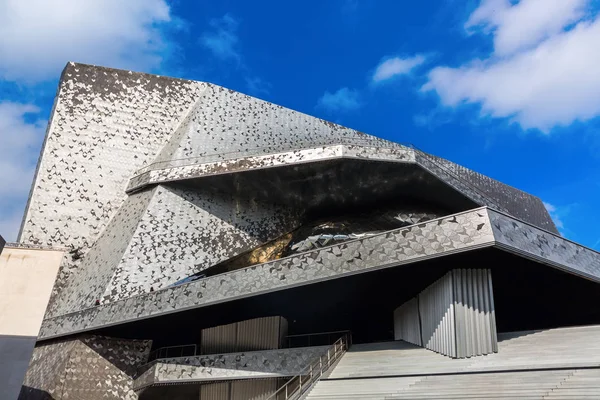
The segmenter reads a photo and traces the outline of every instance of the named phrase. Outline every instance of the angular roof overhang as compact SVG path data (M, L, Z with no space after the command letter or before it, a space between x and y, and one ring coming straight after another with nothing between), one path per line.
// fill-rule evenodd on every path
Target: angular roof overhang
M600 253L594 251L493 209L483 207L394 230L370 237L359 239L222 274L174 287L168 288L45 320L40 331L40 340L48 339L158 316L231 301L243 298L386 268L394 267L487 247L495 247L584 278L600 283Z
M128 185L127 192L131 194L152 185L180 181L200 185L223 186L229 192L233 186L239 192L245 192L244 177L265 177L263 186L268 186L270 182L277 182L277 189L287 185L286 190L268 191L268 198L272 200L277 191L291 193L289 185L300 180L319 188L323 177L314 166L327 162L331 163L336 161L385 163L398 166L395 179L415 184L426 179L436 179L476 205L490 207L530 222L542 228L558 233L541 201L536 197L451 162L429 154L415 148L376 138L372 139L345 137L339 137L325 144L309 145L275 152L260 148L227 153L217 153L182 159L157 161L135 172ZM404 174L413 167L425 173L418 176ZM356 184L351 180L344 183L344 190ZM367 176L372 180L372 171L365 171L362 175ZM377 184L378 187L387 188L394 185ZM446 197L430 195L431 199ZM286 175L286 179L272 179ZM335 192L335 188L328 188L330 192Z
M215 354L161 359L156 361L133 382L133 390L138 393L152 386L173 384L205 383L222 381L292 377L303 373L310 364L321 355L326 354L330 346L314 346L310 347L269 350L250 351L222 354Z

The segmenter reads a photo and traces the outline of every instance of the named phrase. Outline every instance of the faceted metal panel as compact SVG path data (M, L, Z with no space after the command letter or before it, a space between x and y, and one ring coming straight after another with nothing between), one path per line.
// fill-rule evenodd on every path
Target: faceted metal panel
M207 162L205 157L190 159L175 160L170 162L161 162L150 166L137 173L131 180L127 189L128 193L151 184L174 181L186 180L206 176L241 172L256 169L277 167L342 158L366 159L370 160L402 162L414 162L414 154L412 149L390 142L373 141L372 145L367 142L364 146L334 144L320 147L299 149L273 154L253 156L246 156L234 154L240 158L234 158ZM227 157L232 155L221 155L213 158ZM348 142L348 139L340 139L339 142ZM383 147L375 147L379 145Z
M66 368L69 362L72 350L77 342L73 340L69 340L50 344L42 344L37 346L34 350L23 384L19 398L19 400L39 399L43 399L42 393L47 394L49 399L58 399L62 394L62 388L65 382L66 376Z
M478 204L502 211L542 228L553 232L558 233L553 221L542 202L539 198L447 160L415 149L415 157L416 163L443 181L475 201Z
M85 254L120 208L126 198L125 190L132 173L154 159L206 85L201 83L87 65L69 63L62 74L58 90L19 236L19 242L77 249L78 253ZM82 258L65 258L54 289L54 295L62 289L71 271L77 268Z
M530 224L515 219L510 216L488 209L497 246L507 251L545 263L562 270L600 283L600 253L563 238L555 234L540 229Z
M134 389L138 391L148 386L153 385L171 383L200 382L207 382L219 380L258 379L273 377L286 377L298 375L319 357L326 355L331 346L317 346L313 347L221 354L163 359L157 360L153 365L135 380Z
M101 299L106 288L112 278L115 268L119 263L128 247L132 237L155 191L153 189L127 198L123 205L118 211L112 223L109 224L84 258L76 270L72 271L67 281L62 283L61 291L56 294L46 313L46 317L68 313L79 309L93 307L96 301ZM71 256L67 254L66 259L71 260Z
M115 339L95 336L87 336L79 339L72 339L60 342L40 345L36 348L19 398L23 400L39 398L41 393L49 394L53 400L73 399L77 400L124 399L136 400L137 396L133 390L133 376L138 368L147 360L151 345L151 341L136 341Z
M239 298L335 278L352 274L409 263L493 244L493 236L485 208L477 209L373 236L311 251L271 262L203 279L175 287L153 292L82 311L47 319L43 323L39 337L47 338L124 322L161 314L233 300Z
M97 299L101 304L160 289L222 261L258 246L297 226L297 219L293 212L281 207L239 200L227 195L215 193L208 190L193 190L183 187L160 186L136 193L129 197L83 260L78 269L74 272L48 312L48 316L63 314L94 306Z
M200 100L190 113L189 117L160 153L155 162L207 157L220 157L221 161L231 154L266 154L293 149L308 147L312 144L331 144L335 138L344 137L363 139L368 139L373 137L349 128L344 127L224 88L214 85L209 85Z

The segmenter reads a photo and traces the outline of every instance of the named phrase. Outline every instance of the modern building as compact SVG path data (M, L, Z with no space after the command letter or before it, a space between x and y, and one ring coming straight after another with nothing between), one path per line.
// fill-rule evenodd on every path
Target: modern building
M211 84L72 63L63 72L16 248L30 245L41 251L60 252L62 259L20 394L19 399L306 399L598 398L600 392L600 283L600 254L561 237L541 200L534 196L409 145L390 142Z

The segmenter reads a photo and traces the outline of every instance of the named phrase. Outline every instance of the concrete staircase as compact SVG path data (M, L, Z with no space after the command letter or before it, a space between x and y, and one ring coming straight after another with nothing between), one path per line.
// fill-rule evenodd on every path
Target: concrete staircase
M467 359L452 359L404 342L395 342L355 345L342 358L326 378L319 381L305 399L378 399L382 400L405 399L600 399L600 325L505 334L499 335L499 353Z

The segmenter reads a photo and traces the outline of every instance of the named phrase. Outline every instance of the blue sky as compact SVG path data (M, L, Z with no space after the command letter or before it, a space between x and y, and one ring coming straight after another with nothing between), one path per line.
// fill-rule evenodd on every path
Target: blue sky
M414 145L541 197L548 207L563 236L600 250L600 67L600 21L596 0L471 0L373 1L361 0L280 1L88 0L0 0L0 234L12 241L16 236L61 70L69 60L211 82L388 139Z

